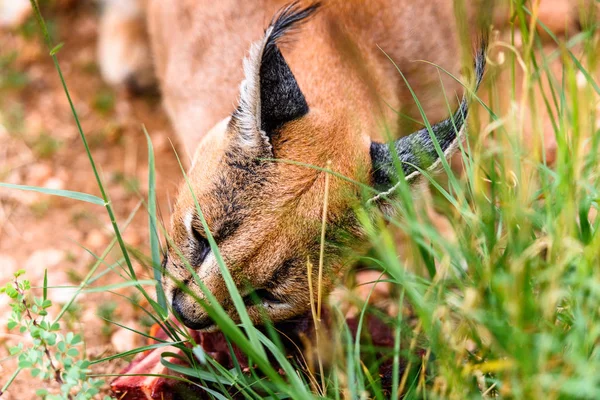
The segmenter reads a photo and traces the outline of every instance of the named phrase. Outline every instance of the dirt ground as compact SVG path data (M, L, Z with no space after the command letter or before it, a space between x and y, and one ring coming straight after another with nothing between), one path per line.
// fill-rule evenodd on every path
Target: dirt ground
M58 58L84 130L121 226L147 193L147 147L142 125L147 128L155 147L159 203L162 214L167 221L169 206L181 174L171 143L176 141L157 97L131 97L128 93L107 87L100 78L96 62L97 11L91 3L82 4L62 11L44 10L56 43L64 42ZM96 182L57 73L41 40L35 21L30 20L17 30L0 30L0 182L73 190L100 196ZM4 285L16 270L23 268L34 286L41 286L44 272L47 268L49 286L77 286L95 261L91 252L100 255L114 235L104 207L46 195L0 188L0 284ZM103 322L99 315L141 330L147 329L139 312L113 293L82 294L64 320L63 327L84 334L88 357L95 358L126 350L140 344L141 338L137 335ZM0 297L0 387L15 369L16 362L8 357L8 349L20 339L5 330L9 309L6 299ZM124 235L127 244L149 255L147 215L142 206ZM33 399L36 388L28 373L22 373L2 397L6 399ZM55 303L54 312L72 296L72 289L49 289L49 296ZM117 273L110 273L93 286L122 282ZM123 361L103 366L99 373L116 373ZM151 274L136 263L142 280ZM118 294L131 295L125 288Z

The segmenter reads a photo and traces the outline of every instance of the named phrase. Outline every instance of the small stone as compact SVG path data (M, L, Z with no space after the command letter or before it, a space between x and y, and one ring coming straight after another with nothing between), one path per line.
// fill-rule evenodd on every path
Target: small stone
M89 324L87 323L93 324L98 322L98 315L96 311L94 309L86 307L83 312L82 316L81 317L81 322L85 324Z
M42 163L32 165L29 169L28 174L28 180L29 184L36 186L40 186L44 184L52 175L52 168L48 164Z
M101 231L97 230L93 230L88 233L85 243L87 247L93 250L97 250L101 248L106 245L106 240L105 236Z
M59 270L48 271L48 286L55 287L57 288L48 289L48 296L52 302L63 305L71 301L77 290L77 287L70 282L66 272ZM80 294L78 298L82 298L83 294Z
M24 269L29 273L42 274L45 269L49 269L55 267L59 264L64 260L64 252L56 249L45 249L35 251L26 261L24 265Z
M135 332L133 330L138 330L139 332L139 328L134 321L130 321L122 325L132 328L131 330L118 327L111 337L111 343L113 347L115 352L120 353L139 347L142 343L142 336Z
M57 178L63 181L69 181L69 180L71 177L69 173L66 168L60 168L56 171L55 175Z
M139 247L142 243L142 238L139 233L139 232L134 229L130 228L124 234L124 239L126 243L134 247Z
M5 335L2 334L7 334L11 332L9 330L7 324L7 323L13 312L9 311L9 307L8 304L4 305L0 304L0 321L2 321L0 324L0 344L4 344L6 340L6 336L2 337Z
M11 278L12 274L17 271L17 264L16 260L12 257L4 254L0 254L0 285Z
M60 190L64 189L64 181L57 177L54 177L47 179L44 185L45 188Z

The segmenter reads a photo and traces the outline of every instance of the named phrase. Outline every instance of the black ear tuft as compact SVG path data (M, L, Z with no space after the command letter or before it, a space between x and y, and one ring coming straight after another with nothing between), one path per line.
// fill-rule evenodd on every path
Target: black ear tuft
M305 8L299 8L297 3L292 3L277 14L271 23L267 31L268 36L265 42L260 69L261 129L269 135L284 124L308 113L308 106L305 98L292 72L277 46L277 42L281 39L285 32L299 25L316 12L321 3L317 3Z

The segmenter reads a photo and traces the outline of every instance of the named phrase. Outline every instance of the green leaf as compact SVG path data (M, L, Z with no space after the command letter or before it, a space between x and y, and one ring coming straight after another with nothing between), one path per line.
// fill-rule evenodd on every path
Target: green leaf
M49 54L52 56L56 55L64 45L64 42L61 42L52 48Z
M98 364L112 360L126 357L130 356L149 350L153 350L159 348L168 347L174 345L181 344L184 342L180 341L178 342L164 343L160 343L141 347L117 354L109 356L104 358L91 361L90 365Z
M155 280L159 283L161 282L162 266L158 234L156 196L155 161L153 146L149 135L145 127L142 127L146 136L148 149L148 168L149 172L148 181L148 208L149 220L150 242L153 272ZM166 299L162 286L157 284L157 301L163 311L162 317L165 318L168 316L168 311Z
M45 302L47 299L47 288L48 284L47 269L44 270L43 290L43 301Z
M87 293L104 292L127 287L136 286L148 285L149 286L156 286L157 282L154 280L132 280L134 281L129 281L105 286L92 288L81 291Z
M75 357L79 355L79 351L75 348L70 348L67 352L66 354L71 357Z
M76 335L74 335L70 342L71 345L75 345L79 344L82 340L81 336L78 334ZM85 368L87 368L86 366Z
M100 198L96 196L85 193L72 191L37 187L33 186L19 185L0 182L0 187L6 187L6 188L22 190L26 191L30 191L56 196L63 197L75 200L88 202L96 205L105 206L105 202Z
M53 346L55 345L57 339L57 335L53 333L52 333L48 335L46 341L48 345Z
M5 289L6 289L6 294L13 299L15 299L19 294L17 290L12 286L7 285Z
M224 385L232 385L235 383L230 381L225 378L203 370L182 365L171 362L166 359L166 357L170 357L171 353L162 353L161 360L161 364L167 367L171 371L182 374L182 375L196 378L204 380L208 382L220 383Z
M206 354L204 350L201 346L195 346L192 351L193 351L193 353L201 364L206 364Z

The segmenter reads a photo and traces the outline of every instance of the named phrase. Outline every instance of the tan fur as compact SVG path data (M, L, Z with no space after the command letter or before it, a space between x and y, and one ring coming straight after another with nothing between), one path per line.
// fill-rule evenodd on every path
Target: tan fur
M162 90L164 103L185 149L195 156L188 174L192 189L211 231L216 236L228 218L239 215L239 225L234 233L223 239L216 237L221 252L235 281L243 295L257 289L269 290L282 304L264 303L267 314L276 322L308 311L310 303L306 262L318 263L325 174L319 170L273 161L256 175L264 174L261 181L240 179L231 165L241 159L230 151L238 144L240 125L224 122L210 129L231 115L238 104L239 86L244 78L242 62L253 42L260 41L271 17L288 2L277 0L244 1L232 0L212 1L182 0L171 2L148 0L147 17L155 69ZM408 133L416 127L397 116L394 109L418 119L419 114L409 91L395 67L384 52L396 62L417 94L430 121L437 121L449 115L446 100L440 84L441 77L446 95L454 106L462 91L460 85L422 60L437 64L458 76L461 70L461 50L454 6L447 0L417 1L401 0L328 0L317 14L280 48L310 106L309 114L285 125L271 144L275 157L323 167L330 161L332 171L368 184L370 165L369 147L371 140L385 141ZM172 241L226 311L236 319L236 313L212 253L199 265L193 265L193 228L202 236L204 232L197 219L194 197L185 183L181 188L172 216ZM335 177L330 177L327 238L344 247L359 247L362 234L353 212L360 196L357 186ZM170 298L177 297L177 282L183 282L197 297L204 298L175 250L169 252L164 286ZM344 267L343 251L327 247L324 292L331 290L337 275ZM206 321L206 313L190 295L177 299L179 311L194 321ZM259 307L249 305L248 310L254 322L261 320ZM278 280L278 275L291 259L293 264L284 281ZM262 157L260 151L248 149L245 160ZM472 19L481 14L470 2L469 13ZM477 30L474 23L462 29L467 32Z
M453 19L450 3L423 5L417 14L415 5L401 6L389 1L377 1L360 13L355 12L358 2L329 1L321 11L281 49L311 107L309 115L287 125L272 145L276 157L324 167L329 159L334 171L362 182L368 182L370 138L385 140L386 130L395 138L402 133L398 117L389 107L416 115L410 93L393 65L377 45L398 63L423 101L431 120L441 119L447 112L435 68L414 61L426 55L429 60L457 73L459 64ZM183 3L177 13L160 1L152 3L150 10L150 29L156 53L166 51L155 47L168 35L171 42L162 61L155 63L165 96L164 101L187 148L194 148L199 137L219 120L234 110L239 84L243 78L241 63L252 41L260 40L266 22L286 2L276 1L250 2L224 1L218 5L207 4L202 14L191 12L197 9L197 2ZM253 199L252 209L235 235L219 243L219 247L237 284L245 295L244 284L258 290L266 287L286 302L286 307L265 307L273 321L286 319L308 310L310 301L307 288L306 259L318 264L318 246L324 190L325 173L313 169L278 162L272 172L277 178L260 189L265 197ZM223 165L223 159L217 160L219 138L207 136L196 152L196 163L189 173L194 192L212 231L218 231L221 205L214 192L215 162ZM332 177L330 185L328 223L334 229L348 218L358 196L356 186ZM236 316L214 258L200 266L192 266L202 272L199 277L229 312ZM189 238L183 223L186 214L194 211L193 199L187 187L182 187L172 219L173 239L177 246L184 247ZM327 293L332 287L343 260L328 251L324 289ZM272 273L289 259L294 259L296 272L288 277L286 282L271 287ZM420 29L444 18L446 27L424 41ZM191 297L184 301L184 312L196 319L202 319L202 310ZM173 255L171 261L179 267L168 265L167 270L178 280L189 280L189 275ZM458 85L447 78L443 81L450 96L460 92ZM248 311L255 322L260 318L258 307L249 307ZM351 236L360 237L358 225L349 227ZM200 290L192 283L190 288L202 298ZM224 20L223 16L237 15L241 19ZM153 23L153 16L160 15L160 25ZM169 293L173 288L172 283L165 283ZM195 49L196 57L190 57L190 50Z

